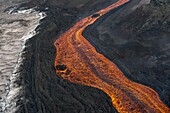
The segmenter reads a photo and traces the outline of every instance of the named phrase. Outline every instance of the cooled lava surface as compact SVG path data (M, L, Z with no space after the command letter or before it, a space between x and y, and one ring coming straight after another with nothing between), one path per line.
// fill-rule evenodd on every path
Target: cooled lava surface
M157 112L166 113L170 112L170 109L160 100L158 95L155 91L150 88L140 84L128 80L115 64L107 59L106 57L96 51L95 47L92 46L82 35L82 33L86 27L92 24L99 18L111 10L116 8L130 1L128 0L120 0L114 4L113 4L106 8L101 10L94 14L98 14L94 19L91 15L83 19L78 22L71 28L66 32L59 37L54 44L56 48L56 58L55 60L56 74L67 80L75 83L93 87L103 90L107 94L109 95L112 100L113 106L120 112Z

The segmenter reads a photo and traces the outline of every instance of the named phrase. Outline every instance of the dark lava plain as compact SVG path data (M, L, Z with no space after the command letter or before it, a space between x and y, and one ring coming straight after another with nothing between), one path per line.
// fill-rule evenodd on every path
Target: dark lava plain
M170 0L151 0L151 4L143 5L134 10L135 7L132 7L132 4L136 1L132 1L124 7L120 9L115 10L107 14L102 17L95 23L87 28L84 32L84 36L96 47L98 51L104 55L109 59L118 65L118 66L123 72L127 78L135 82L148 86L156 91L159 95L162 101L170 108Z

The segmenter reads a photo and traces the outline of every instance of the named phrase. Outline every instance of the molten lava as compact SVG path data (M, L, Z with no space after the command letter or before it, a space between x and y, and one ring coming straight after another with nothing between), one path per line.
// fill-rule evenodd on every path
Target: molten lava
M71 28L57 39L55 43L56 49L56 56L55 63L56 71L57 75L62 76L63 78L72 82L80 84L97 88L102 90L109 95L112 100L113 106L120 112L135 112L133 113L142 112L157 112L166 113L170 112L170 109L160 100L158 95L155 91L148 87L133 82L127 79L124 75L118 68L117 66L101 54L96 51L96 50L82 35L83 30L89 25L92 24L99 18L106 13L115 8L128 2L130 0L120 0L112 5L94 14L98 14L99 15L90 16L79 21Z

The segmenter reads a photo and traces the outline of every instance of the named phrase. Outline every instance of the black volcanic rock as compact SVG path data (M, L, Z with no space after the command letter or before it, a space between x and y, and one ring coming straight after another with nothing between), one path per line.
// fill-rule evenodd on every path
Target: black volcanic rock
M100 14L94 14L90 17L95 18L100 16Z
M143 5L135 10L131 7L132 2L128 4L124 7L116 11L114 10L100 18L96 23L90 26L84 31L83 35L96 47L99 52L103 54L112 61L116 63L121 70L123 71L127 78L138 83L148 86L154 89L159 95L161 99L166 105L170 107L170 37L170 4L169 0L152 0L149 5ZM122 9L128 9L128 12Z
M38 6L39 11L46 11L47 17L41 21L41 25L36 29L38 33L26 42L26 47L23 55L24 61L19 71L21 74L18 84L24 87L24 88L18 98L22 98L17 103L18 111L15 113L114 113L118 111L113 106L110 97L100 90L95 88L80 85L69 82L56 75L54 64L54 62L56 55L56 51L54 45L55 40L64 32L72 26L78 20L80 16L84 17L105 7L116 0L111 0L107 1L103 0L31 0L19 6L24 7L33 7ZM137 4L141 0L133 0L127 6L116 9L100 19L85 31L86 37L96 46L97 50L116 63L129 79L149 86L157 91L160 95L162 100L169 106L168 98L170 93L169 86L169 51L168 46L169 38L169 20L166 19L169 12L162 13L164 8L168 11L166 7L159 5L153 0L152 5L140 7L135 11L130 9ZM65 74L67 75L71 70L67 69ZM157 12L161 13L157 16Z
M33 37L26 42L25 48L23 53L24 60L19 72L21 73L20 80L17 82L24 88L18 98L23 98L17 102L17 106L19 109L15 112L20 113L114 113L118 111L113 107L110 97L102 91L98 89L77 84L72 83L67 81L56 75L56 71L54 65L56 54L56 50L54 46L54 43L57 38L74 24L78 18L78 15L83 15L78 8L65 8L54 6L56 5L51 3L55 1L49 1L45 4L35 1L29 2L21 5L21 7L32 7L38 5L38 9L46 12L47 16L39 23L41 23L36 30L38 33ZM83 9L84 13L89 14L88 8L92 8L91 4ZM68 68L65 73L66 75L70 73L70 71ZM47 4L50 4L48 10L45 10ZM62 70L64 70L66 66L62 66ZM97 11L95 8L91 11ZM101 6L104 7L104 5Z
M57 65L56 68L56 70L62 70L62 71L66 70L66 65L62 64L61 65Z
M118 0L107 0L109 1L101 0L96 0L98 1L94 0L31 0L27 2L21 5L21 6L30 7L38 7L36 6L41 7L58 7L64 9L75 9L82 10L80 11L86 10L86 12L95 11L96 11L102 8L103 7L105 7L112 3L113 3Z

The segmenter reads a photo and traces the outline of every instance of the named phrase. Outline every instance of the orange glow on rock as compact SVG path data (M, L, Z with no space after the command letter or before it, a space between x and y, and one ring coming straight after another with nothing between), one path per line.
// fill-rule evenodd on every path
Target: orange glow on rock
M119 0L118 2L96 13L101 15L93 19L91 16L90 16L79 21L71 28L66 32L59 37L54 44L56 48L56 52L55 67L57 67L56 71L57 75L58 75L67 80L75 83L93 87L103 90L107 94L109 95L112 100L113 106L120 112L133 112L135 113L140 112L144 112L169 113L170 109L160 100L158 95L155 91L150 88L140 84L128 80L115 64L99 53L96 50L82 35L83 30L89 25L92 24L99 18L106 13L115 8L128 2L130 0Z

